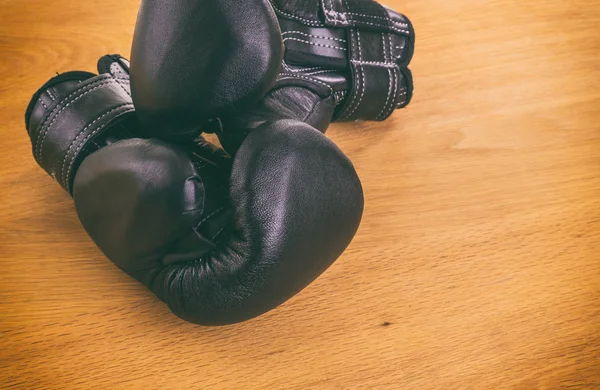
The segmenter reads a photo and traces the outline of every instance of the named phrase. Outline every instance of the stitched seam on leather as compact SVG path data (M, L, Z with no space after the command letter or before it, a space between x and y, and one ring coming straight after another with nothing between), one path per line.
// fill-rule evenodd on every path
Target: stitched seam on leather
M283 16L294 20L298 20L303 22L309 25L321 27L325 26L324 24L318 21L306 19L292 14L282 10L272 1L270 1L270 2L272 6L275 11Z
M112 68L116 68L114 70L115 73L113 75L114 77L119 78L119 75L122 75L128 77L129 75L129 74L123 71L120 65L114 66L117 63L114 63L111 65L111 70L113 70Z
M388 37L389 44L390 50L390 56L393 57L392 47L393 43L391 34L389 34ZM399 60L402 55L402 51L399 56L395 59L398 60ZM390 61L394 60L392 59L394 58L390 58ZM393 63L396 65L398 65L395 62Z
M309 77L297 74L294 74L282 73L281 76L295 77L309 81L320 84L328 88L331 93L333 93L333 90L330 85L327 84L316 79Z
M363 61L351 60L350 62L361 65L368 66L375 66L393 69L397 67L397 64L392 62L387 62L367 61Z
M378 27L382 27L381 24L377 24L354 18L353 16L373 17L385 20L388 22L389 28L400 31L410 34L409 30L404 31L390 24L389 22L397 24L402 27L408 29L408 24L404 25L388 17L384 17L372 15L363 14L351 12L351 8L346 0L342 0L346 4L347 11L343 13L338 12L334 10L330 0L330 9L324 11L327 13L334 16L335 20L337 21L339 16L342 20L340 24L349 25L348 19L355 24L358 23L362 23Z
M276 4L271 1L271 4L276 13L293 20L297 20L303 22L308 25L312 26L321 27L326 27L326 24L318 21L312 20L307 19L296 15L294 15L279 8ZM393 31L399 33L409 35L412 33L408 30L404 30L393 26L388 27ZM357 21L351 17L351 20L356 23L357 22L377 27L382 27L378 24L365 21ZM325 12L331 14L337 13L333 10L325 9ZM350 23L346 21L345 23L341 22L339 23L343 25L347 25ZM398 22L392 21L396 24Z
M347 49L341 47L328 45L316 43L305 40L304 40L297 38L289 37L283 39L283 42L290 40L296 41L316 46L324 47L333 49L337 49L343 51L347 51Z
M390 77L390 106L389 108L390 114L393 109L394 103L397 99L395 95L397 92L397 84L399 81L397 78L397 74L395 68L392 73L388 68L388 73ZM386 61L393 61L393 49L392 34L389 33L387 34L389 46L388 48L389 50L389 57ZM382 115L380 119L381 121L387 117L382 110ZM393 95L391 89L392 87L391 82L395 83L394 87ZM385 48L385 41L384 46ZM387 114L387 109L386 112Z
M358 102L350 113L345 118L350 118L357 110L360 106L363 100L366 88L366 80L364 72L364 69L362 65L358 65L357 68L359 68L361 73L362 82L360 83L360 87L361 93ZM360 31L356 30L358 45L359 57L359 61L362 61L362 49L360 35Z
M394 104L398 99L399 96L395 95L398 93L398 84L400 80L398 69L394 69L393 72L394 77L394 81L393 83L394 87L392 96L394 96L394 97L391 102L390 106L386 112L382 117L382 120L390 116L394 109L395 104Z
M352 18L349 19L355 24L353 25L360 24L364 24L376 27L382 28L384 27L379 24L373 23L361 20L356 20ZM396 32L396 33L409 35L412 33L408 30L406 30L393 26L389 26L386 28L388 28L392 31Z
M387 27L392 31L403 34L410 35L410 31L409 30L405 30L392 26ZM351 20L354 22L359 22L359 23L373 26L378 27L383 27L381 25L365 21L357 21L353 19Z
M394 57L394 61L398 61L402 58L405 47L406 49L406 44L402 46L398 45L394 47L399 50L398 55ZM408 65L409 64L405 65L408 66Z
M101 79L85 86L81 87L71 94L57 105L46 119L45 121L40 124L41 129L36 139L35 151L35 155L40 163L41 161L43 145L47 135L52 125L60 114L64 110L76 101L94 90L108 83L111 80ZM60 108L62 102L71 99L66 105ZM76 95L87 88L92 88L77 96ZM48 121L51 116L52 118L51 122L48 125ZM95 86L94 84L99 84Z
M388 83L388 92L385 103L380 112L376 117L377 118L374 119L379 120L384 112L387 111L389 102L390 100L392 89L392 73L388 68L388 71L387 69L389 85ZM381 34L382 38L383 50L384 55L384 59L387 63L388 59L388 55L387 42L385 38L385 34L383 33ZM390 55L392 55L391 50L391 45L389 49L390 51Z
M347 0L340 0L340 9L342 9L342 3L341 5L342 1L346 8L345 12L346 14L351 11L351 8ZM343 17L346 18L346 16Z
M355 39L355 33L354 29L350 29L350 33L351 47L353 51L352 57L353 55L354 57ZM356 102L356 98L358 95L358 91L354 91L353 94L352 98L346 109L348 112L354 105L355 100ZM340 118L340 120L344 120L348 119L349 115L347 115L347 114ZM360 79L361 78L357 77L358 79L357 81L360 85ZM353 67L356 69L357 67L358 66Z
M110 121L99 127L82 139L79 145L73 154L68 168L66 172L65 180L64 183L66 189L70 182L71 174L71 170L73 166L76 159L77 155L87 140L104 128L110 124ZM131 106L128 111L127 109L122 113L130 112L134 111L133 104L129 103L125 103L105 113L104 116L105 116L116 110L128 105Z
M355 108L355 112L361 105L365 94L367 81L365 76L364 69L364 68L361 64L360 68L362 80L362 84L361 95L357 104ZM361 43L360 30L357 30L357 34L359 51L359 61L362 61L362 48Z
M122 83L126 82L122 79L116 79L117 84L122 88L125 93L131 97L131 93L126 89ZM128 82L127 82L128 84L130 83Z
M387 114L387 116L391 115L395 107L398 107L399 101L401 96L406 96L406 91L402 95L397 93L402 89L399 89L401 80L398 66L396 63L396 68L394 71L394 75L396 79L394 94L399 94L395 98L393 102L392 101L392 106ZM393 58L392 47L393 43L391 35L389 35L388 40L389 38L390 52ZM400 53L395 59L397 62L402 56L402 50Z
M220 208L214 211L203 218L196 224L196 229L197 229L205 222L210 218L217 214L225 209L225 207L220 207ZM190 213L195 211L189 211L185 213ZM198 210L194 210L196 211Z
M406 93L398 95L399 89L399 84L401 79L399 69L394 69L393 73L395 78L394 86L394 90L392 96L393 97L389 110L384 116L382 119L384 119L390 116L393 112L400 96L405 95L406 95Z
M343 13L335 12L337 11L325 9L325 13L333 16L333 24L337 26L338 24L342 26L347 26L349 23L347 19Z
M201 170L209 164L205 161L195 161L197 162L193 162L192 164L197 170ZM194 153L195 157L196 156L198 155Z
M302 69L293 69L288 66L287 65L284 65L285 70L294 73L301 73L310 74L305 72L317 71L321 71L324 70L323 67L317 67Z
M52 117L59 114L61 112L55 112L61 108L61 103L68 100L77 94L85 89L94 85L95 84L104 82L107 79L103 79L97 80L93 83L87 84L79 88L73 92L64 99L50 112L46 118L39 126L41 126L41 130L36 139L36 150L37 152L38 143L41 136L41 132L45 129L43 129L46 125L50 119ZM65 108L64 106L61 110Z
M344 13L337 12L334 8L332 0L330 0L330 8L329 10L325 10L325 14L326 13L333 15L335 22L334 20L334 25L335 25L339 22L340 25L345 26L349 25L346 14ZM345 3L347 9L350 10L350 8L345 0L342 1ZM340 10L342 7L342 3L340 0L339 4Z
M334 94L334 96L339 97L345 95L346 91L336 91Z
M39 100L39 101L45 109L48 109L48 105L47 107L46 105L41 98L41 96Z
M50 88L46 91L47 93L53 101L56 101L56 99L54 95L51 90L51 88Z
M329 37L321 36L317 35L309 34L299 31L287 31L282 33L283 36L287 34L297 34L302 35L307 37L311 37L320 39L336 41L344 43L348 42L344 39Z
M347 12L347 14L356 16L360 16L369 18L386 20L387 21L398 25L403 28L407 28L408 30L408 24L406 23L400 22L388 17L383 17L381 16L364 14L352 12Z
M387 111L381 115L380 121L390 116L394 109L395 103L398 98L396 95L398 92L398 83L400 82L398 73L397 64L393 63L393 72L391 72L391 76L393 76L393 91L390 96L390 105ZM389 46L389 61L393 61L393 47L392 34L389 33L387 34Z
M394 94L398 94L399 91L400 93L399 85L401 80L400 78L400 74L399 69L397 63L396 65L395 63L396 67L394 71L394 75L396 79ZM395 97L396 106L397 108L399 104L401 105L398 101L401 96L405 96L406 92L402 93L404 94L399 94L399 95ZM390 51L393 57L393 53L391 52L393 43L391 35L389 35L388 38L389 39ZM392 107L391 106L389 113L386 115L390 116L394 109L393 107ZM396 59L397 60L399 60L402 56L402 50ZM394 106L394 100L391 105Z
M63 111L67 108L73 103L96 89L108 83L103 83L85 92L70 102L59 111L55 115L53 119L48 126L47 126L42 139L40 145L38 153L39 162L42 162L43 146L52 126L58 118Z
M396 106L397 108L405 104L406 103L406 99L403 99L401 102L399 101ZM405 91L402 93L398 94L398 98L405 96L407 96L408 92L409 91Z
M358 25L363 24L380 28L384 28L385 27L380 24L374 23L362 20L358 20L350 16L348 19L350 19L343 22L340 22L341 25L345 25L346 26L350 25L350 21L354 25ZM409 30L396 27L396 26L391 25L386 27L387 28L397 33L402 34L410 35L411 33ZM333 12L335 13L335 11L327 11L326 12L331 14Z
M284 68L288 71L294 73L299 73L314 70L323 70L323 67L320 66L308 68L294 69L290 68L289 64L288 64L284 61L282 62L283 68Z
M336 11L337 10L333 7L334 3L337 3L338 8L343 11L345 12L344 8L343 10L343 5L342 3L346 4L347 10L349 10L348 4L347 4L346 0L331 0L332 7L332 11Z
M323 6L325 13L333 14L334 16L334 25L337 21L337 11L336 13L333 9L333 5L331 0L327 0L329 1L329 8L326 7L326 1L323 1Z
M110 110L106 111L102 113L98 116L91 122L84 127L77 135L73 140L68 148L62 163L61 170L61 175L63 176L68 172L65 172L65 168L67 160L72 149L75 144L81 135L85 133L85 131L91 127L100 120L114 111L130 103L124 103Z
M383 50L384 58L385 63L389 62L388 58L388 54L386 37L385 33L381 33L382 42L382 46ZM390 48L390 55L391 53L391 46Z
M217 231L215 235L211 238L209 238L201 237L211 242L214 246L210 251L204 254L200 257L187 264L192 265L196 265L200 263L205 263L214 273L214 269L211 263L205 260L205 256L206 257L212 253L216 246L217 237L225 230L226 226L223 226L222 228Z
M226 225L224 225L211 239L216 246L217 237L224 231L226 227Z
M345 90L341 90L343 91L338 91L334 92L334 99L336 99L335 102L336 107L340 104L341 104L343 100L346 96L347 95L347 91Z

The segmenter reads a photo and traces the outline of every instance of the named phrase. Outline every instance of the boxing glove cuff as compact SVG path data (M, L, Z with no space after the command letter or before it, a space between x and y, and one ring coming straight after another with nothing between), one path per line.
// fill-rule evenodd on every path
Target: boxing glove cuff
M118 124L128 120L135 120L134 109L129 88L128 62L118 56L105 56L99 62L98 67L101 75L78 71L63 73L51 79L33 95L26 112L26 124L31 141L33 154L39 165L67 191L71 194L74 175L83 158L100 148L102 144L110 143L110 137L123 138L116 134L121 130Z
M415 34L411 23L406 17L371 0L316 0L304 1L270 0L278 17L285 47L283 68L276 85L304 84L321 93L328 93L334 97L337 106L333 121L372 120L383 121L397 108L402 108L410 102L413 88L411 72L407 67L413 55ZM343 75L347 82L340 82L339 74Z

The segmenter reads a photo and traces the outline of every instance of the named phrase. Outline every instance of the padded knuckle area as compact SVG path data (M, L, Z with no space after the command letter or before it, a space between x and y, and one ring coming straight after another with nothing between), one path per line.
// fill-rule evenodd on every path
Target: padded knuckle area
M140 118L151 135L161 138L172 139L175 135L193 139L192 129L228 110L246 108L263 97L275 81L281 65L282 51L282 40L276 17L268 0L253 0L242 2L236 0L210 1L185 0L168 2L144 0L140 9L132 46L132 70L131 74L133 99L140 112ZM197 39L192 37L210 37L210 39Z

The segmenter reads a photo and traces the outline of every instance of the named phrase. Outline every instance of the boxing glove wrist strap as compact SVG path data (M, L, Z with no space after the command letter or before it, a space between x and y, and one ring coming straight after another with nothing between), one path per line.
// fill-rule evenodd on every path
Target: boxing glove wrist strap
M127 119L127 114L132 114L134 109L127 83L123 83L125 76L117 74L105 74L82 80L88 74L84 72L70 72L59 75L52 79L34 95L28 113L29 132L32 142L34 156L40 166L71 194L74 173L82 159L100 147L98 140L107 136L106 129L113 129L121 121ZM52 86L71 85L71 89L65 92L63 97L52 91ZM41 120L29 122L29 118L42 112Z
M383 120L390 116L394 109L404 107L409 103L412 93L412 76L407 67L414 51L414 31L410 22L407 18L371 0L334 0L295 2L271 0L279 19L286 51L283 71L278 80L292 79L312 83L314 89L325 88L333 96L338 106L334 117L334 121L371 120ZM335 73L343 75L348 83L340 83Z

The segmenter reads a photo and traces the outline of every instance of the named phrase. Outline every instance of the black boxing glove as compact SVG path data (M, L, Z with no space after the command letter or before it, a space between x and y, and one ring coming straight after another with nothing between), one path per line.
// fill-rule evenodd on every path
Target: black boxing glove
M362 189L352 165L339 149L320 133L304 123L291 120L265 121L246 138L233 160L221 150L203 141L175 147L156 139L131 138L140 133L128 89L126 61L113 55L100 61L100 77L86 72L71 72L55 77L35 94L27 110L26 121L37 162L73 195L77 212L82 225L105 255L121 269L147 286L181 318L198 324L215 325L243 321L268 311L297 293L325 270L345 249L353 237L359 224L363 207Z
M273 84L279 72L282 54L282 39L276 17L268 0L227 0L209 1L187 0L142 0L138 15L131 52L131 83L134 103L145 132L150 135L177 141L191 140L199 134L199 125L216 116L226 115L231 110L243 110L263 97Z
M205 126L205 131L217 133L226 150L233 153L251 130L265 121L277 118L293 118L307 123L323 132L332 121L373 120L382 121L389 117L395 109L405 107L411 100L413 88L412 77L408 67L414 52L415 34L411 23L406 17L371 0L320 0L297 1L271 0L281 28L285 51L281 72L275 85L262 101L249 110L211 122Z

